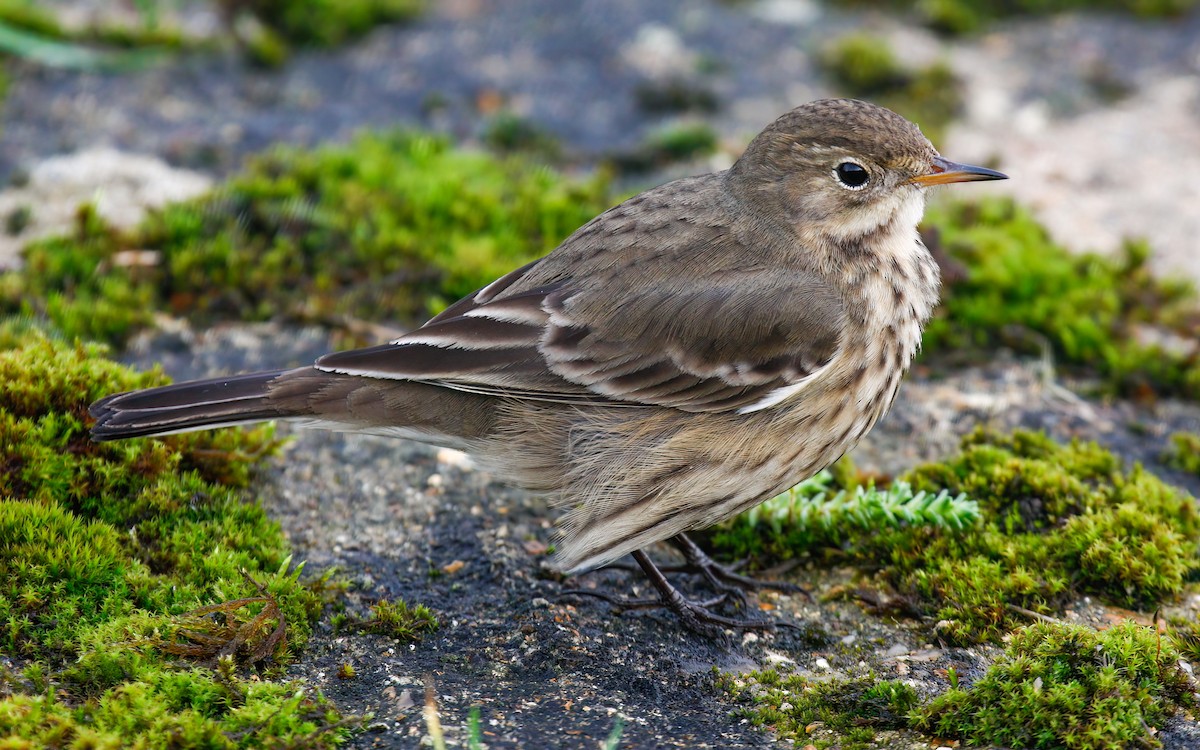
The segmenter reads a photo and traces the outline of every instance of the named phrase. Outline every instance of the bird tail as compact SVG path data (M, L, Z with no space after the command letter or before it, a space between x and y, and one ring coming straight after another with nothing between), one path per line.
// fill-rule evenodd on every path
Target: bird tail
M156 388L107 396L91 405L89 412L97 420L90 433L94 440L101 441L177 433L273 419L288 416L276 405L269 403L270 384L286 371L277 370L230 377L187 382Z

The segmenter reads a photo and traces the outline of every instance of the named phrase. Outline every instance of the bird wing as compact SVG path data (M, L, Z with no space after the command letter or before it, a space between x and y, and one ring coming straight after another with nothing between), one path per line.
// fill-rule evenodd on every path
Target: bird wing
M521 281L536 277L537 262L515 271L447 309L424 326L386 345L326 355L316 362L317 369L365 377L420 381L469 392L520 399L617 407L655 405L691 412L752 411L774 405L799 390L837 354L845 319L842 301L829 285L810 273L762 267L697 275L690 279L643 272L605 279L561 279L523 290Z

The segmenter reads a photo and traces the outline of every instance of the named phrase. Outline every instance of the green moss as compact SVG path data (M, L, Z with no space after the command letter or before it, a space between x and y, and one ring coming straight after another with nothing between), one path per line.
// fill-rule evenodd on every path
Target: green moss
M629 150L610 155L609 160L621 171L636 174L658 169L675 162L697 158L713 153L717 146L717 136L714 130L706 123L685 121L664 126L650 133L642 144Z
M179 30L159 23L156 1L146 0L137 4L142 23L131 26L106 23L92 23L73 30L64 27L53 12L34 0L0 0L0 27L14 33L11 43L7 41L5 51L39 61L45 52L36 48L40 45L47 48L54 43L86 44L107 47L109 51L146 49L173 50L196 45L196 41L186 39ZM132 58L97 60L101 64L119 65L132 62ZM88 59L92 51L81 48L77 50L79 60Z
M1164 452L1161 459L1166 465L1195 475L1200 476L1200 434L1180 432L1170 436L1170 445Z
M452 149L443 139L400 133L359 137L353 144L307 151L279 150L257 159L212 196L158 210L133 232L120 232L108 226L89 209L82 209L73 235L35 242L25 248L25 268L0 276L0 310L43 316L68 335L115 342L149 323L159 309L203 323L225 318L256 320L282 318L328 323L356 320L412 323L548 250L611 203L605 178L583 182L567 180L549 169L521 159L505 159ZM122 250L152 250L159 261L153 266L122 264Z
M244 747L277 742L302 742L315 747L329 747L342 733L339 716L322 698L277 681L245 681L237 672L248 665L266 669L286 661L290 649L303 645L321 605L320 597L298 582L299 568L292 569L282 532L257 505L242 498L255 459L279 447L270 429L187 434L163 439L96 444L87 437L87 404L107 393L163 383L160 373L137 374L104 358L98 347L55 342L27 332L23 343L0 352L0 577L0 650L27 663L28 690L18 689L0 702L0 741L16 747L63 746L82 747L167 746Z
M1179 593L1199 569L1200 517L1190 496L1137 467L1125 473L1116 457L1093 443L1060 445L1041 434L1023 431L1001 436L980 431L965 439L961 454L943 462L919 466L898 479L890 491L860 490L824 498L829 479L820 475L760 510L734 519L712 535L712 543L724 553L771 561L801 555L819 556L831 547L874 574L880 584L897 592L909 606L935 624L939 638L956 644L995 640L1027 621L1031 613L1049 614L1075 597L1089 594L1123 607L1150 608Z
M649 148L668 160L683 160L712 153L716 149L717 139L715 131L709 126L703 123L683 123L678 125L667 127L652 133L648 140Z
M815 740L818 747L837 747L849 750L869 747L878 729L901 729L907 727L907 716L917 703L917 694L912 687L900 681L878 681L871 677L849 680L811 680L795 674L781 674L775 670L763 670L737 675L719 674L715 683L743 705L736 714L746 718L753 726L770 728L778 739L811 742Z
M525 153L535 155L548 160L554 160L561 156L561 145L557 138L527 118L508 112L503 112L491 118L485 127L482 137L483 142L491 149L500 153Z
M820 59L823 68L845 95L866 98L893 109L920 124L925 134L935 142L940 141L945 128L961 109L960 84L947 64L939 62L921 69L911 69L901 63L884 38L861 32L844 36L825 49Z
M1178 654L1151 629L1127 623L1099 633L1086 627L1057 624L1038 624L1015 632L1003 656L970 688L954 687L913 713L915 727L942 737L960 739L970 744L994 744L1008 747L1113 749L1161 746L1152 732L1179 708L1195 705L1190 678L1178 667Z
M930 27L949 34L961 34L979 31L988 24L1004 18L1053 14L1072 11L1119 11L1147 18L1177 17L1196 6L1196 0L890 0L892 8L913 12ZM844 5L864 5L863 0L841 0Z
M1132 747L1161 747L1154 733L1176 710L1195 707L1191 678L1178 665L1179 654L1151 628L1127 623L1099 632L1086 627L1052 623L1017 629L1002 654L974 684L963 688L954 669L949 670L950 689L920 705L915 690L904 682L867 678L819 681L767 669L739 675L719 674L715 683L743 705L738 712L754 726L769 727L777 738L821 747L868 748L877 730L916 730L965 744L1028 748L1084 748L1104 750Z
M386 635L405 642L419 640L422 634L435 631L438 625L436 617L432 611L423 605L410 606L403 600L383 600L372 606L371 616L367 619L353 624L354 629L363 632Z
M424 11L425 0L222 0L231 17L247 12L289 42L303 46L332 47L359 36L380 24L412 21Z
M634 96L640 110L654 114L695 112L709 114L716 112L719 108L719 99L714 91L702 83L685 78L673 77L667 79L642 82L635 88Z
M1091 443L1060 445L1037 433L1018 432L1004 438L979 431L965 441L962 454L945 462L916 468L904 477L918 489L964 492L981 504L981 523L963 532L927 527L885 531L859 543L854 550L863 562L887 560L882 579L909 597L938 624L939 635L953 643L995 639L1027 620L1024 611L1050 613L1073 597L1089 594L1124 607L1149 608L1178 593L1198 567L1197 542L1200 538L1200 518L1191 497L1139 468L1123 473L1115 456Z
M1127 395L1142 396L1155 393L1200 398L1200 353L1139 342L1138 327L1160 328L1188 341L1200 336L1200 303L1193 287L1185 280L1156 278L1148 268L1149 248L1143 243L1127 243L1118 257L1072 253L1054 242L1031 214L1007 199L995 198L976 203L936 203L928 210L926 223L936 231L934 242L966 271L948 279L940 308L926 330L923 347L933 354L990 351L1005 344L1034 354L1048 345L1057 366L1083 373L1099 373L1109 387Z

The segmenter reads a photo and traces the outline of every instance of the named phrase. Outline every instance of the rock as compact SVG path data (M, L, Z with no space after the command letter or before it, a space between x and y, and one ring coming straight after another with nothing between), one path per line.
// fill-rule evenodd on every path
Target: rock
M21 248L33 239L69 231L81 204L93 202L102 217L118 227L131 227L141 221L148 209L195 197L212 188L212 179L197 172L173 168L156 157L123 152L107 147L96 147L68 155L49 158L32 167L27 184L0 192L0 219L7 223L10 231L0 233L0 269L19 266ZM23 216L15 225L13 217L19 213Z

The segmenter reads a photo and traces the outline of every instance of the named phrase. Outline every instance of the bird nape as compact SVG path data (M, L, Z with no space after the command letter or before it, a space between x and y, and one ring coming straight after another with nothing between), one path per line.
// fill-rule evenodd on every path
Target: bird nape
M414 331L384 345L324 355L313 366L192 382L106 397L92 406L94 439L112 440L276 419L312 426L404 437L465 450L507 481L550 496L566 507L554 563L565 572L589 571L631 553L666 606L693 630L770 629L775 621L719 614L717 608L745 609L747 587L799 588L738 576L707 557L685 534L731 517L815 474L852 448L890 407L938 298L939 270L916 231L929 186L1006 177L994 171L943 159L915 125L887 109L856 100L820 100L797 107L768 126L726 171L677 180L634 196L585 224L551 252L459 301ZM671 542L718 595L704 603L684 598L644 551L663 539ZM601 597L626 607L647 604Z

